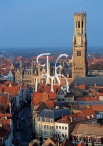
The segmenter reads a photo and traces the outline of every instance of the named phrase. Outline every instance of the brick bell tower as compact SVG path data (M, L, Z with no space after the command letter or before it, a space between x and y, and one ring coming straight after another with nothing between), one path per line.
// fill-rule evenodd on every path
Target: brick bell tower
M86 13L74 13L74 28L73 43L73 53L72 60L73 58L72 63L72 78L74 79L76 77L85 77L87 75L88 71L87 66L88 66L87 61L87 45L86 30Z

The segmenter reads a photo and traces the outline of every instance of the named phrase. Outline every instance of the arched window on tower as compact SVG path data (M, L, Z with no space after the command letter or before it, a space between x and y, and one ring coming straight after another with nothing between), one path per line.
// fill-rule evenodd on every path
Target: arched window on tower
M83 22L83 20L81 24L82 26L82 35L83 33L83 24L84 26Z
M80 21L78 21L78 28L80 28Z
M78 23L76 21L76 28L78 28Z

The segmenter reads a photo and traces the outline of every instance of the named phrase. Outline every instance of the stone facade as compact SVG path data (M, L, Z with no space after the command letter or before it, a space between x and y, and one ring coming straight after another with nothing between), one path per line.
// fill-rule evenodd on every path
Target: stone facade
M15 77L15 81L20 85L24 85L22 84L28 85L26 84L33 86L34 86L36 79L37 78L42 74L45 74L46 73L46 69L42 67L41 69L40 65L35 66L37 65L33 62L32 61L32 65L27 68L23 68L22 65L22 61L20 61L20 67L16 70ZM45 77L40 77L38 80L39 83L44 81Z
M74 29L73 44L73 55L72 70L72 77L73 79L78 76L79 77L85 77L87 74L87 45L86 30L86 13L75 13L74 16Z

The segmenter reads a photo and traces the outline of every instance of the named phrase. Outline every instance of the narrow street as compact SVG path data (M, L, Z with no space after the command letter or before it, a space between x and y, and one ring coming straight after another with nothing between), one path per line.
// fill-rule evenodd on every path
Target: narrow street
M23 146L28 146L28 143L33 139L32 136L32 131L31 116L31 109L30 104L28 105L23 109L20 110L18 114L17 113L15 117L14 132L14 142L15 146L20 146L25 145Z

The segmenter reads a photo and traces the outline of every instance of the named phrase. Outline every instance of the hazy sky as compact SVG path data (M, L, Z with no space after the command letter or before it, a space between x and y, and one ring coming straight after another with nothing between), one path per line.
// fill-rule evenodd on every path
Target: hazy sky
M87 15L87 32L88 46L103 46L103 0L0 0L0 48L5 47L67 47L72 46L72 40L74 28L74 21L73 23L74 12L86 11Z

